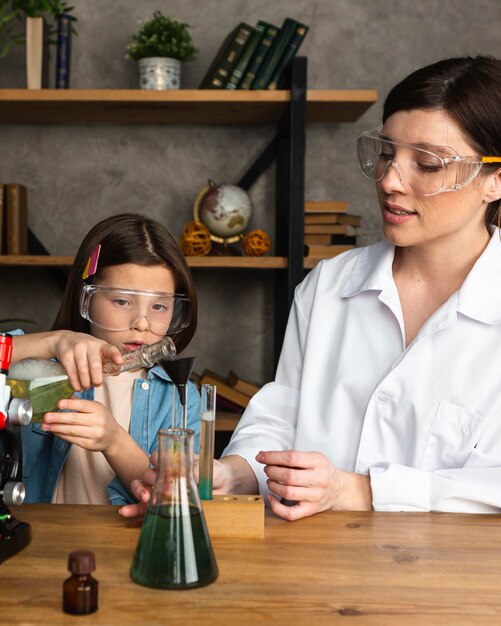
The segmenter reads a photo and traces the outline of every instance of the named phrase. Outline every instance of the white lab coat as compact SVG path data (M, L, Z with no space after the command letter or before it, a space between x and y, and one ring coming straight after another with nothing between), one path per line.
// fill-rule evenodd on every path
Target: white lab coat
M406 348L401 306L392 274L394 247L385 241L321 262L296 289L275 381L264 386L251 401L224 453L243 456L254 469L263 496L268 493L263 466L254 460L258 451L292 449L323 452L338 468L370 475L374 510L499 512L501 508L501 243L498 229L494 229L490 242L460 288L427 321L411 344Z

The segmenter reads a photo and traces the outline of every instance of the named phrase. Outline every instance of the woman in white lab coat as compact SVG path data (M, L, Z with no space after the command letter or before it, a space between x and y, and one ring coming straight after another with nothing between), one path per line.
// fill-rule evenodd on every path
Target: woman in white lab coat
M501 196L501 60L481 56L445 60L414 72L392 89L385 103L382 128L361 134L357 148L361 171L374 181L386 240L319 263L296 290L275 381L264 386L252 399L221 459L214 464L214 486L218 492L249 493L261 491L275 513L291 521L326 509L492 512L501 511L501 355L501 236L496 227ZM144 482L137 481L132 488L141 503L150 496ZM125 515L137 513L142 508L133 505L122 510ZM151 484L152 470L143 477Z

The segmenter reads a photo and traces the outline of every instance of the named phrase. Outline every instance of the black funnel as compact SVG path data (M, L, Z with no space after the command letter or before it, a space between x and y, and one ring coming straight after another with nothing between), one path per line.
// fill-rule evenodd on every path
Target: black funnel
M159 361L159 364L168 375L176 386L180 402L183 408L183 428L186 428L187 422L187 389L186 385L193 370L197 357L186 357L173 360L172 361L164 360ZM172 426L174 427L174 414Z
M187 383L195 365L197 357L187 357L183 358L179 358L171 361L163 360L159 361L159 364L168 375L176 386L188 384Z

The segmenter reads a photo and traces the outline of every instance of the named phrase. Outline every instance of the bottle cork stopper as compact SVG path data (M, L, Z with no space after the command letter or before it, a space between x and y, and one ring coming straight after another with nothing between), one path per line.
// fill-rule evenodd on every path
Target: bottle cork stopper
M95 556L92 551L81 550L77 551L74 551L69 554L68 561L68 570L73 574L80 574L82 575L89 574L94 571L96 567L95 562Z

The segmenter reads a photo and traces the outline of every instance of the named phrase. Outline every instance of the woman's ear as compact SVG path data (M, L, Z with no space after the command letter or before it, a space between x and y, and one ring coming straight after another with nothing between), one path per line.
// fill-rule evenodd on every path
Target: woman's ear
M501 199L501 167L497 170L489 175L487 180L485 201L489 203Z

